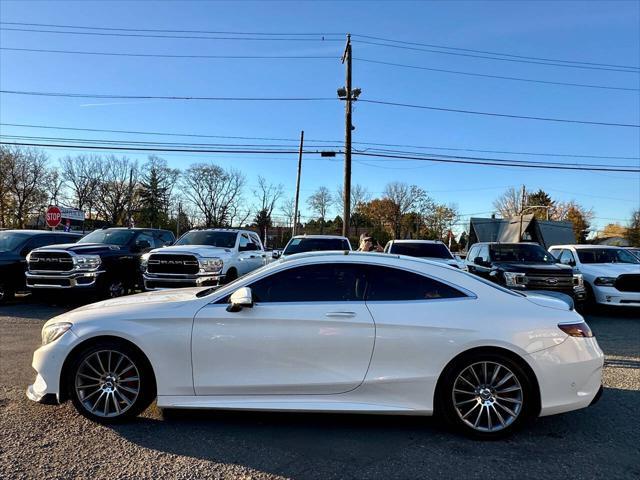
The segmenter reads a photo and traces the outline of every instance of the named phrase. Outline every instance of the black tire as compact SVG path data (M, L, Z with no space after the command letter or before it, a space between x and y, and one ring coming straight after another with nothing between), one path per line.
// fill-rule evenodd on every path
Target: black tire
M67 371L66 383L68 390L68 394L79 413L93 421L106 424L117 423L135 417L149 407L156 395L156 387L154 374L148 360L135 348L126 343L115 340L105 340L92 345L75 355Z
M234 268L230 268L226 274L222 282L222 284L227 284L237 279L238 278L238 274L236 269Z
M595 296L593 289L589 283L585 282L584 284L586 292L586 298L582 304L581 309L581 314L588 313L595 313L599 310L600 306L596 301Z
M492 440L507 437L529 422L537 415L539 408L538 394L536 384L530 373L509 356L499 353L488 353L478 352L463 356L447 367L439 384L436 401L436 413L451 427L467 436L477 439ZM470 373L469 368L473 368L477 376L477 382ZM510 373L514 377L499 385ZM494 380L495 364L500 366ZM469 388L470 394L462 393L464 388ZM519 388L511 392L498 393L510 389ZM473 390L471 383L478 386ZM487 369L485 374L484 368L485 364Z
M0 304L4 303L11 300L14 296L14 292L8 287L3 284L0 284Z

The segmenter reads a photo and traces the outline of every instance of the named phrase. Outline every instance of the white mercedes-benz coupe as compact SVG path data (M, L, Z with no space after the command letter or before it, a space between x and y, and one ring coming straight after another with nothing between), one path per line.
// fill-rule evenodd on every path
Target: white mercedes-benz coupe
M457 269L439 263L395 255L351 252L318 252L295 255L272 263L220 288L193 288L151 292L87 305L49 320L42 329L42 346L34 353L33 366L38 375L27 391L28 398L45 403L71 400L80 413L99 422L113 422L138 415L156 398L158 406L166 408L346 412L418 415L437 414L470 435L487 438L506 435L533 417L567 412L589 406L600 397L603 354L584 319L562 300L513 292Z

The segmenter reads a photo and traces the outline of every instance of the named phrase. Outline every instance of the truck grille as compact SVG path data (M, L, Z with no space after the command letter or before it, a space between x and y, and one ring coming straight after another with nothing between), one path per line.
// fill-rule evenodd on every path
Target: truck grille
M554 290L569 290L573 289L573 276L565 275L567 276L539 275L527 275L527 288L533 289Z
M162 254L154 254L149 257L147 269L148 273L167 274L195 274L199 272L199 264L197 258L192 255Z
M640 274L625 274L619 276L615 282L615 286L617 290L627 292L640 292Z
M40 252L31 252L28 266L30 271L69 271L73 269L73 261L69 253L61 252L49 252L44 251Z

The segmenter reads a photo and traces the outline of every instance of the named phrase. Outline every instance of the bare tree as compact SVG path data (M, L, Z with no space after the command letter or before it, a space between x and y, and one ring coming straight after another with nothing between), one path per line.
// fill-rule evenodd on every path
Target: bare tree
M416 185L411 185L401 182L392 182L386 185L383 196L386 199L391 201L395 206L395 211L393 216L392 225L395 238L399 238L401 234L402 218L405 215L413 211L417 211L417 219L421 218L425 211L432 207L433 202L424 190ZM419 224L415 227L419 229Z
M351 186L350 205L350 212L355 212L358 206L363 204L369 201L371 196L366 188L359 184L355 184ZM334 204L338 215L342 215L344 208L344 193L341 185L336 188L336 192L334 198Z
M240 172L235 170L226 171L217 165L200 163L192 165L187 169L183 176L184 196L198 211L207 227L229 226L238 215L245 179L244 175Z
M258 175L258 187L253 190L254 195L259 202L256 210L255 222L260 232L263 236L263 244L267 245L267 231L272 223L271 217L277 201L283 194L283 186L280 184L277 185L269 183L264 177Z
M494 209L504 218L514 217L520 215L523 207L522 202L522 195L516 188L510 187L498 198L493 203Z
M98 192L98 188L101 182L102 160L100 156L92 155L79 155L75 157L68 156L60 160L61 170L67 186L71 193L73 206L80 210L88 209L89 220L92 218L92 210L96 202Z
M284 216L287 222L287 227L292 228L294 221L295 210L294 212L295 204L295 200L293 197L283 201L280 207L280 211Z
M50 171L47 167L47 157L41 150L1 147L0 152L3 178L0 182L6 189L6 200L2 200L3 208L9 207L9 220L13 219L11 223L20 228L24 228L29 214L43 209L47 201L47 186L50 179Z
M129 224L131 220L133 211L136 210L136 201L135 192L139 173L137 162L132 161L125 157L109 156L102 161L100 169L100 176L101 180L98 186L96 201L96 209L99 215L107 221L115 225Z
M308 205L313 212L318 215L320 222L320 230L322 234L324 230L324 224L326 215L329 208L333 202L332 196L328 188L321 186L307 200Z

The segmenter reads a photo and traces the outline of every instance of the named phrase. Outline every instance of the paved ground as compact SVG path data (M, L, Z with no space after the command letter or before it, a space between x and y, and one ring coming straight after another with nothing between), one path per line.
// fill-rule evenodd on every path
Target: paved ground
M333 415L200 412L164 415L153 406L136 422L113 427L96 425L76 414L70 404L51 406L35 404L25 399L24 390L34 375L30 367L31 353L39 344L41 323L64 309L29 303L17 303L0 308L0 479L38 478L185 478L270 478L289 477L302 479L361 478L402 479L425 478L537 478L592 478L625 479L640 478L640 314L614 315L610 313L587 318L607 356L605 375L606 391L600 403L588 409L563 415L539 419L534 425L508 440L486 443L468 440L440 429L435 421L427 418Z

